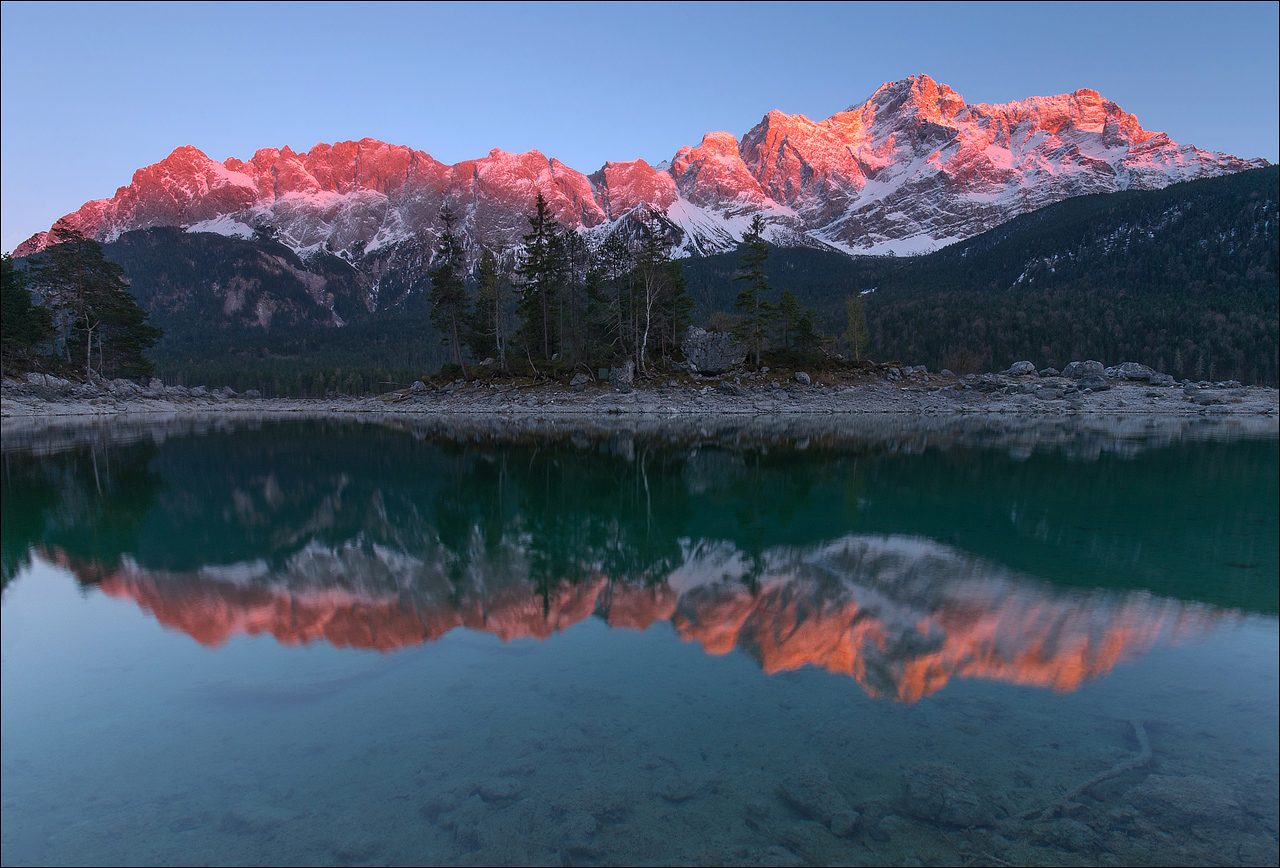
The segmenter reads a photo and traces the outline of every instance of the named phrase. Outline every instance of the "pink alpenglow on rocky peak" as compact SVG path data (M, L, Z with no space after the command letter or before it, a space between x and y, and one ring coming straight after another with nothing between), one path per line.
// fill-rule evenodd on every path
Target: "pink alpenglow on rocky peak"
M1264 159L1249 160L1178 144L1162 133L1143 130L1137 119L1091 89L994 105L968 103L950 88L922 75L883 85L867 100L821 122L773 110L739 140L727 132L708 132L698 146L681 148L663 171L642 160L610 162L589 176L535 151L512 155L499 150L448 167L422 151L371 139L318 145L303 154L287 148L258 150L248 162L233 158L219 164L194 147L182 146L158 163L138 170L113 198L91 201L59 221L104 242L126 231L161 226L249 237L256 227L273 226L278 239L303 254L325 247L355 261L380 248L436 237L442 206L453 209L474 258L482 245L519 246L535 196L541 191L560 224L598 239L628 217L665 214L685 255L733 249L756 213L766 217L769 237L777 243L832 248L851 254L919 254L992 228L1015 216L1076 195L1132 189L1156 189L1177 182L1266 166ZM37 252L47 244L47 233L38 233L14 251L19 256Z

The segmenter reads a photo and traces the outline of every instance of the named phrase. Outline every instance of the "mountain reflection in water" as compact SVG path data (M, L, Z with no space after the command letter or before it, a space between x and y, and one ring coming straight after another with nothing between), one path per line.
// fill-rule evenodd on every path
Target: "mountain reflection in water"
M498 570L482 569L463 588L448 580L440 562L379 550L306 548L275 573L259 563L181 573L148 571L129 561L97 582L106 594L134 601L161 623L212 646L238 634L268 634L285 643L327 642L337 646L390 651L435 640L458 627L491 633L504 640L528 637L542 639L595 615L615 627L645 629L658 621L670 621L679 635L716 655L743 650L769 674L812 665L853 677L869 694L910 702L941 689L952 677L977 678L1070 691L1159 643L1202 633L1232 613L1201 604L1155 598L1148 594L1062 589L1003 569L943 545L915 538L850 536L814 547L770 549L753 559L723 542L689 546L682 564L657 583L633 582L598 574L541 588L526 574L507 572L494 584ZM366 577L365 590L356 591L332 580L349 574Z
M1074 430L909 429L863 435L695 430L681 434L566 430L486 438L471 430L405 433L388 427L311 422L116 440L105 430L52 447L5 445L2 565L6 585L33 554L71 568L81 582L140 605L161 623L213 646L241 633L387 652L436 640L460 626L508 639L546 637L593 616L613 626L644 630L661 621L714 655L742 650L769 673L814 666L851 676L870 694L911 703L960 676L1070 691L1156 644L1203 632L1243 611L1276 612L1277 449L1273 430L1223 443L1201 436Z

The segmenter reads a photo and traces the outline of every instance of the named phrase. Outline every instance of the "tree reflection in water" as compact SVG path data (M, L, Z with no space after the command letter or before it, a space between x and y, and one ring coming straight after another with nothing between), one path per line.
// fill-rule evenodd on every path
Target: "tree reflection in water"
M546 636L593 615L615 625L642 629L661 619L714 654L742 649L770 672L812 664L853 676L872 694L913 701L960 675L1071 689L1163 639L1209 628L1231 609L1273 613L1277 466L1275 441L1176 442L1130 455L1099 452L1088 462L1060 454L950 446L903 450L899 440L833 444L801 438L688 438L674 442L634 434L416 438L387 427L310 422L264 425L241 431L119 443L102 436L47 455L10 447L4 454L3 578L7 585L34 551L70 567L81 581L135 600L165 624L213 644L239 632L386 650L430 641L461 625L501 636Z

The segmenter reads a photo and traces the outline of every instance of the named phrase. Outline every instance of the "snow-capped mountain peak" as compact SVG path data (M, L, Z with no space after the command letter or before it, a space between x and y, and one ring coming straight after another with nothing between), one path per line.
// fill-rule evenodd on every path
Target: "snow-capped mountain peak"
M178 147L162 161L140 169L112 198L91 201L59 221L105 242L133 229L168 226L240 236L271 226L277 238L303 253L323 247L358 263L371 254L394 261L398 250L411 247L418 262L423 241L437 237L441 208L450 207L474 258L482 245L506 249L520 244L535 197L541 192L559 223L593 237L603 236L638 214L661 215L683 254L706 254L734 248L756 213L765 216L774 242L835 248L852 254L921 253L985 231L1015 216L1072 196L1129 189L1154 189L1179 181L1234 172L1267 164L1178 144L1163 133L1144 130L1136 118L1091 89L994 105L968 102L946 85L921 74L880 86L868 99L821 121L773 110L739 139L728 132L712 132L655 167L642 159L607 163L589 176L535 150L516 155L495 149L484 157L446 166L425 152L372 139L318 145L301 154L286 147L259 149L247 162L233 157L219 164L193 146ZM37 252L47 244L47 233L38 233L14 251L19 256Z

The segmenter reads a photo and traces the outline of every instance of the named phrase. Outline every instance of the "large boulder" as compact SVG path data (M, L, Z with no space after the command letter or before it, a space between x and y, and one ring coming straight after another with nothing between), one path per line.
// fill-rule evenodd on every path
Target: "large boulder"
M1131 380L1149 382L1155 371L1151 368L1138 362L1125 362L1105 369L1104 374L1109 380Z
M609 371L609 383L613 388L623 390L630 390L634 382L635 370L635 364L633 360L627 359L622 365L611 367Z
M1095 373L1089 373L1079 378L1077 385L1081 389L1090 389L1095 392L1106 391L1111 388L1110 383L1103 375Z
M1074 361L1070 363L1062 370L1061 376L1072 379L1078 379L1088 374L1103 374L1106 368L1101 362L1094 360L1086 361Z
M721 332L709 332L701 328L690 326L682 343L681 347L687 369L692 373L713 374L725 373L738 367L745 361L747 349L730 334Z
M1034 364L1030 361L1017 361L1007 369L1004 373L1011 376L1023 376L1036 374L1036 369Z
M38 387L55 391L61 394L71 390L73 384L68 380L51 375L38 373L28 373L27 378L28 384Z

